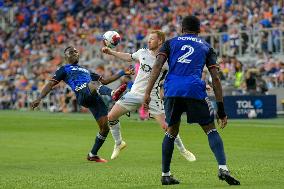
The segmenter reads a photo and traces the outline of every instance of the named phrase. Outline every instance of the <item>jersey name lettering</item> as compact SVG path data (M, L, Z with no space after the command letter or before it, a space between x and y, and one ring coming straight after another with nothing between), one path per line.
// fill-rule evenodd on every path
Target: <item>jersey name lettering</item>
M198 39L195 37L178 37L178 41L179 40L185 41L188 40L196 42L203 44L203 42L199 39Z

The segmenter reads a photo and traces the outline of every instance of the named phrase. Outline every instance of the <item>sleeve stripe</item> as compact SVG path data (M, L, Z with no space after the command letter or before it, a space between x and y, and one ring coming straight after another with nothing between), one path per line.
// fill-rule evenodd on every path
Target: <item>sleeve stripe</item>
M165 56L167 59L167 54L162 52L159 52L156 57L159 55Z
M53 79L50 79L50 81L54 81L58 83L59 83L59 81L55 79L51 78Z

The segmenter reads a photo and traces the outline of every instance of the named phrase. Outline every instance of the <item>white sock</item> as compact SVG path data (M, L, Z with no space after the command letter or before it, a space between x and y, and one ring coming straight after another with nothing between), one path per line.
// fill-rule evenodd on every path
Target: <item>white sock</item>
M94 157L95 155L90 152L89 151L89 155L90 157Z
M175 143L177 147L180 152L184 152L186 150L185 146L184 146L182 141L179 135L179 133L176 137L175 141L173 142Z
M121 144L122 138L120 130L120 124L119 120L115 120L113 121L109 121L110 130L116 145L117 146Z
M170 171L165 173L163 172L162 171L162 176L170 176L171 175Z
M228 169L226 165L219 165L219 170L220 168L227 171L228 171Z

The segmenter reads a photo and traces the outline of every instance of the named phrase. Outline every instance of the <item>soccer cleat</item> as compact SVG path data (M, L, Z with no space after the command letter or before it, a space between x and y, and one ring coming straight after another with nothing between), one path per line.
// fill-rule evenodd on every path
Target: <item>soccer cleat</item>
M197 160L196 159L196 158L194 154L187 150L186 150L182 152L180 152L183 157L187 160L192 162Z
M240 185L240 182L230 175L229 171L225 170L220 168L219 171L218 176L220 180L224 180L230 185Z
M173 185L181 183L171 175L172 176L163 176L161 177L161 181L162 185Z
M97 155L92 157L88 154L87 156L87 160L90 161L94 161L100 163L104 163L108 162L108 161L102 158L101 158L98 156Z
M112 154L111 157L112 160L117 158L121 150L125 148L127 146L125 142L123 140L120 145L116 146L115 144L114 149Z
M123 84L113 92L112 96L112 100L116 101L119 100L125 90L126 90L127 86L126 84Z

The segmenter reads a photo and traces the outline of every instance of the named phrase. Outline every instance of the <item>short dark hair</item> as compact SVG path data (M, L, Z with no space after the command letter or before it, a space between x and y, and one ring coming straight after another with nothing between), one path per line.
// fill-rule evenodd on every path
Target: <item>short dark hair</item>
M199 33L200 31L200 21L196 16L190 15L185 17L182 20L182 28L184 31L193 32Z

